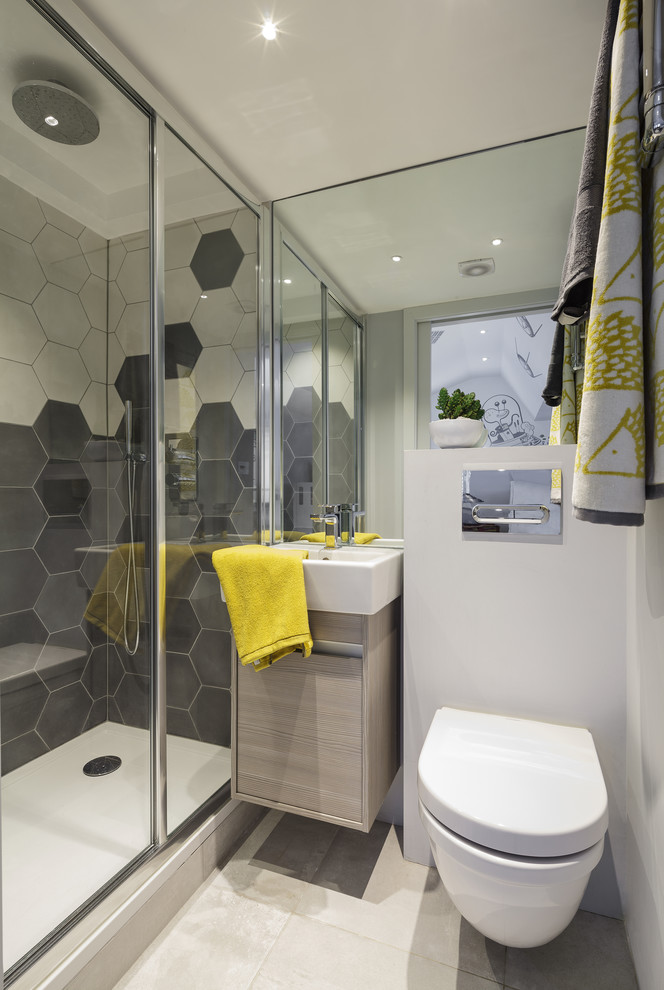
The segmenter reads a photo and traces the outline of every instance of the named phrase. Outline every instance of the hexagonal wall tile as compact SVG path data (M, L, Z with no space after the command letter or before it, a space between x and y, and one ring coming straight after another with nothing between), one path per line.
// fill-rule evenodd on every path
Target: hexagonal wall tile
M107 404L109 436L115 436L122 421L125 411L124 405L114 385L108 387L107 394Z
M201 233L208 233L219 230L230 228L237 214L237 210L233 210L222 213L215 213L195 218L195 221Z
M203 234L191 261L191 269L202 291L230 286L237 274L242 261L244 257L244 253L233 233L229 229L225 229Z
M106 281L108 274L108 241L100 235L89 228L85 228L78 238L79 244L92 274Z
M253 254L257 253L258 220L253 211L248 208L239 209L231 227L232 231L245 254Z
M32 367L12 361L0 359L0 422L19 424L31 426L41 411L46 400L46 395Z
M88 332L90 325L88 318L77 294L49 282L34 302L34 309L49 340L72 347L78 348Z
M189 322L165 325L165 375L166 379L189 377L202 350L202 346L193 328Z
M0 423L0 449L2 453L0 460L0 486L13 486L27 487L33 484L43 467L47 459L46 454L34 431L31 427L5 423Z
M30 243L45 225L46 220L36 198L3 176L0 176L0 228Z
M342 402L351 385L342 367L338 366L328 368L328 394L330 402Z
M165 269L168 270L177 268L188 267L201 237L201 231L193 220L189 220L179 223L168 225L165 231Z
M37 725L37 731L51 749L63 744L81 734L92 706L92 700L80 680L50 693Z
M80 463L73 461L64 462L50 461L45 467L35 483L35 489L47 511L51 515L69 515L76 514L81 510L90 491L91 486Z
M257 254L245 255L232 283L232 287L235 294L246 312L252 312L256 310L257 306Z
M127 304L118 287L117 282L113 281L108 283L108 321L107 330L111 332L115 331Z
M0 338L0 357L25 363L30 365L36 358L46 342L46 337L38 320L31 306L26 303L0 294L0 324L2 331Z
M191 320L193 313L200 298L201 290L190 268L179 268L165 272L165 322L168 324L183 323Z
M198 477L198 496L197 501L204 516L229 516L242 490L242 486L230 460L211 460L201 462Z
M3 609L7 614L32 609L40 594L48 574L33 549L21 549L12 551L6 551L0 555L0 599ZM16 574L21 574L21 581L16 580Z
M91 379L96 382L105 382L107 378L107 363L106 356L108 336L105 332L91 328L80 346L79 351Z
M86 368L77 350L49 341L43 349L34 364L34 369L48 398L71 402L79 402L90 382L90 378Z
M243 370L231 346L223 346L204 348L194 370L194 379L196 388L203 403L225 401L231 399L243 375Z
M288 375L293 384L296 388L310 386L319 370L319 366L311 351L299 350L292 355L287 368Z
M91 274L78 294L90 323L94 327L101 330L105 330L107 325L107 280Z
M62 231L77 239L84 231L84 225L67 214L62 212L44 200L39 200L42 211L48 223Z
M128 304L124 309L117 325L117 335L125 354L131 356L149 353L149 306L147 302Z
M243 376L233 396L232 401L233 406L242 424L245 429L256 429L256 384L254 372L246 372Z
M256 313L251 313L244 316L232 343L233 348L244 369L248 371L254 370L257 362L258 348L258 341L257 337L258 331Z
M49 457L54 460L79 460L91 435L78 403L60 402L49 400L45 404L34 425L34 429Z
M166 683L167 705L187 709L195 697L200 687L200 681L189 656L176 653L168 652L166 658Z
M0 551L28 548L33 546L43 527L47 517L42 505L32 488L2 487L0 491L0 516L2 523L0 530Z
M50 517L35 545L35 549L50 574L77 570L83 559L83 554L77 555L76 550L90 545L91 539L83 523L77 515Z
M174 378L166 381L164 386L165 420L165 433L175 433L190 432L201 405L201 401L191 378Z
M330 366L341 365L349 350L349 344L346 338L340 330L330 330L328 333L328 361Z
M108 428L106 404L107 406L107 386L100 382L92 381L88 387L80 402L80 407L92 434L99 436L107 436L111 435Z
M149 300L150 281L149 260L149 249L144 248L139 250L129 252L125 255L116 279L117 285L126 303L135 303Z
M201 684L218 687L230 688L231 666L231 640L230 633L221 630L203 629L197 639L191 652L191 659Z
M230 401L221 403L207 403L202 406L196 420L195 432L198 438L198 449L201 459L225 459L230 458L242 433L242 426Z
M2 705L2 738L3 742L24 734L34 729L50 692L36 673L31 673L23 676L20 689L11 691L9 683L4 685L1 699Z
M244 316L244 311L231 288L224 288L215 290L209 290L200 297L191 319L192 324L202 345L206 347L227 344L231 342Z
M40 264L49 282L76 293L79 292L89 277L90 272L78 242L74 237L55 226L48 224L40 232L32 243L33 248Z
M124 361L122 367L115 380L115 386L120 397L123 402L130 400L137 407L147 407L149 402L149 355L144 355L126 357Z
M0 292L31 304L47 281L30 244L0 229Z

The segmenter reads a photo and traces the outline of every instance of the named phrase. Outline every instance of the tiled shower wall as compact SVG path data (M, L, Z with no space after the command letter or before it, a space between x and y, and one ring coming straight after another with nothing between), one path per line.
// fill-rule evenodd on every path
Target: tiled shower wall
M0 536L0 663L3 772L7 772L108 718L134 725L147 725L147 635L144 627L140 651L132 658L83 616L109 555L101 547L128 539L123 404L128 397L135 403L136 441L144 441L147 403L148 249L144 233L109 242L7 180L0 177L0 508L3 520ZM194 498L186 498L171 476L167 538L194 542L190 560L178 560L178 580L168 589L167 618L169 731L226 744L228 736L230 649L227 615L201 537L223 541L240 531L252 539L255 526L254 478L256 314L256 219L245 209L172 227L167 233L167 428L174 453L188 436L197 449ZM137 541L146 539L147 483L137 466Z

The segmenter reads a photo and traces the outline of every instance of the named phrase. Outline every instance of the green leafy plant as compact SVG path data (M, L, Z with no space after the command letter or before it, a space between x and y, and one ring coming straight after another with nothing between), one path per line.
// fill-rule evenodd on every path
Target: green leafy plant
M444 387L440 389L436 407L439 411L439 419L454 419L462 417L479 421L484 415L485 411L476 397L474 392L466 393L456 388L452 394Z

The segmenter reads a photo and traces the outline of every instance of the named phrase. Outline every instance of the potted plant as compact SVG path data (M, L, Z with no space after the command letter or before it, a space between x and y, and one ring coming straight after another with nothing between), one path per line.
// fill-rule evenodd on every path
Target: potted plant
M480 446L485 442L487 434L482 422L485 411L476 397L474 392L466 393L457 388L451 393L444 387L440 389L436 407L439 411L439 418L429 423L430 435L439 448Z

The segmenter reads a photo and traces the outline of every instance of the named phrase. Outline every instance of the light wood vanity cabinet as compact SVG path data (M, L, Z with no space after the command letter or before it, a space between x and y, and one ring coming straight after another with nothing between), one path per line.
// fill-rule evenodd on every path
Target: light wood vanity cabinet
M297 653L282 659L259 673L234 661L233 688L232 797L368 831L399 767L398 695L401 603L399 598L371 617L310 610L309 619L315 649L306 660Z

